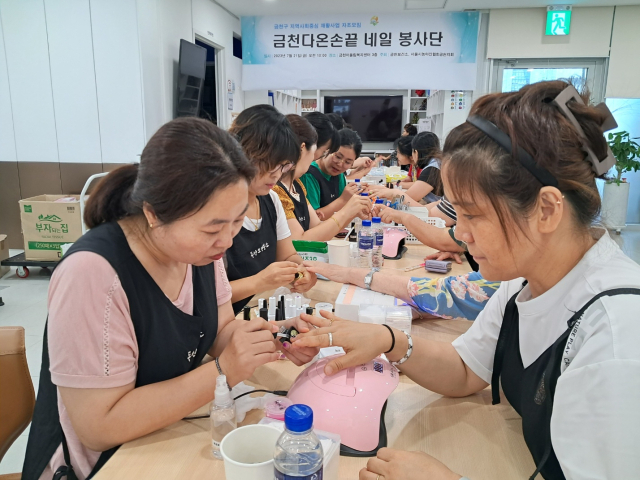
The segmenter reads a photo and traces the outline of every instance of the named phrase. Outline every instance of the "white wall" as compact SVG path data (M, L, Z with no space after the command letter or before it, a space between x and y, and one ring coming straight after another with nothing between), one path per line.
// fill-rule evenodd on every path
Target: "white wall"
M20 162L121 163L136 161L144 145L144 128L140 58L138 40L136 0L0 0L3 49L0 58L1 137L0 160L16 160ZM15 152L10 137L15 136Z
M58 151L47 39L47 30L43 0L1 0L0 9L8 75L8 88L10 92L11 107L15 139L17 161L44 162L58 162ZM2 95L9 93L5 90Z
M615 12L615 17L611 39L611 51L606 92L606 97L629 98L640 98L640 6L618 6Z
M94 51L96 84L102 143L102 157L104 163L127 163L137 161L144 146L144 127L142 97L141 64L138 41L137 14L135 0L90 0Z
M179 48L181 38L193 43L191 0L137 0L139 41L141 54L145 127L145 140L149 139L161 125L174 118L175 108L176 87L178 74Z
M90 6L88 1L68 0L45 0L45 8L47 27L52 89L55 108L55 120L60 162L91 163L102 163L94 62Z
M222 50L221 54L216 58L217 66L220 70L218 90L218 98L221 105L221 111L224 112L223 117L218 119L219 126L226 129L231 123L232 111L227 109L227 80L235 81L236 89L234 96L234 111L239 112L244 104L244 96L241 89L241 60L233 56L233 33L241 34L240 20L211 0L192 0L193 28L194 34L216 47ZM219 63L221 56L224 61Z
M6 61L4 39L2 24L1 11L0 14L0 161L16 161L15 138L14 134L13 119L8 75Z
M574 7L572 11L571 31L569 36L545 36L546 8L514 9L498 9L490 11L487 51L487 58L547 58L570 57L608 57L614 7Z

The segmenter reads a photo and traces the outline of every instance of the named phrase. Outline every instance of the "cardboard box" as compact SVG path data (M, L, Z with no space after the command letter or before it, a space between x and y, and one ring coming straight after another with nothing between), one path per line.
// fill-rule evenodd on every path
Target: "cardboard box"
M0 234L0 261L7 259L9 257L9 253L8 242L6 242L7 235L3 234ZM10 269L9 267L0 266L0 277L6 274Z
M75 242L82 234L82 222L80 210L79 195L40 195L40 196L19 200L22 229L25 246L25 257L29 260L46 260L55 261L61 258L61 252L60 245ZM58 201L61 199L74 199L70 201Z

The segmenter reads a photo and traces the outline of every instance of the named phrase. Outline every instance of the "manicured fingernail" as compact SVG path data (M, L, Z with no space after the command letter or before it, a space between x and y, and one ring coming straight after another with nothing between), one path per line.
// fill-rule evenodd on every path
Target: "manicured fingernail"
M290 343L285 341L285 342L282 343L283 347L283 348L288 349L291 345Z

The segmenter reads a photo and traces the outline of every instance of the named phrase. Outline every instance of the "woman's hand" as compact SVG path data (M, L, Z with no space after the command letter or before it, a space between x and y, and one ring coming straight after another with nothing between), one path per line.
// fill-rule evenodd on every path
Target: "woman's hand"
M436 260L441 261L451 259L455 261L456 263L461 264L462 260L459 252L444 252L440 251L442 252L437 252L426 256L424 261L431 260Z
M403 193L398 190L390 189L384 186L380 185L375 185L370 188L371 193L377 197L386 199L391 200L395 197Z
M302 320L319 328L311 330L292 339L292 350L304 348L324 348L330 346L328 332L332 334L332 346L341 346L347 354L338 357L327 363L323 372L328 376L346 368L364 363L387 351L391 347L392 339L388 329L382 325L366 324L341 319L326 311L321 311L322 318L305 314L301 315Z
M366 157L360 157L355 160L352 166L352 168L356 170L360 170L368 168L372 166L373 162L373 160L369 157L364 156Z
M354 183L348 183L345 187L340 197L344 202L346 202L353 196L359 193L360 187L358 183L352 182Z
M275 262L271 264L266 268L257 274L259 278L260 283L267 286L269 288L276 288L280 286L285 286L294 282L296 273L299 271L299 264L289 261L282 261L280 262Z
M283 352L286 357L298 366L304 365L312 360L319 352L319 347L304 347L297 349L291 349L291 343L287 341L282 342L278 339L275 339L277 349ZM276 326L288 328L293 327L300 333L308 333L313 326L303 320L299 317L277 322Z
M377 205L374 214L378 214L376 216L380 217L382 222L387 224L394 222L402 224L406 213L383 205Z
M220 368L227 378L227 382L232 386L251 377L258 366L277 360L280 356L273 341L273 333L278 332L278 326L269 323L261 318L257 317L249 321L241 320L234 320L242 323L232 334L229 342L225 347L219 358Z
M433 457L423 452L411 452L403 451L387 448L383 448L378 451L377 456L369 459L366 467L359 471L359 480L421 480L425 479L434 480L459 480L462 476L455 473Z
M307 269L307 270L316 274L319 274L327 278L332 281L339 283L348 283L349 268L317 261L304 261L303 264Z
M309 271L302 265L296 264L297 272L301 273L302 277L292 282L292 286L291 291L294 293L304 293L311 289L315 285L317 281L317 277L314 273Z
M345 206L341 211L346 215L348 219L352 219L358 217L365 219L370 218L372 205L369 198L358 195L355 195L350 198Z

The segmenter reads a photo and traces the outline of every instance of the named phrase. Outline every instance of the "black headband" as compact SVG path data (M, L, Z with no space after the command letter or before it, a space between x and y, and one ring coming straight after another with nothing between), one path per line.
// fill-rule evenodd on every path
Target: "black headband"
M542 167L538 166L532 156L522 148L518 146L517 155L513 155L513 151L512 143L509 136L490 121L478 115L471 115L466 121L481 131L486 135L493 140L503 149L510 154L544 186L549 186L558 187L558 181L549 171Z

